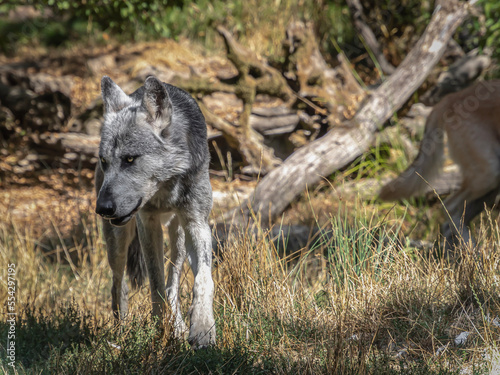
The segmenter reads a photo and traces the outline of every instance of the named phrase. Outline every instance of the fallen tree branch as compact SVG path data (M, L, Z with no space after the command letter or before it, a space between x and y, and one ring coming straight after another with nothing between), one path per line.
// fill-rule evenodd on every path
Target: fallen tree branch
M359 102L364 98L365 94L352 72L350 64L343 54L338 54L337 59L339 63L334 69L329 66L322 55L311 24L298 21L290 24L287 29L284 43L287 53L285 60L286 70L285 74L290 81L295 81L295 85L298 86L297 98L312 108L318 113L328 117L330 127L338 126L344 118L351 118L358 107Z
M276 164L280 161L276 157L275 159L273 150L265 146L263 140L263 136L251 128L249 132L241 126L237 127L220 117L214 114L200 101L199 105L206 120L206 122L214 128L221 131L231 147L238 149L245 161L251 169L249 172L256 174L260 173L259 172L258 166L262 164L264 158L263 155L271 155L273 159L270 160L277 160Z
M375 63L379 65L384 74L390 75L395 71L395 67L387 61L373 32L367 24L363 12L363 8L360 0L347 0L347 4L351 13L354 26L362 39L363 39L366 45L371 51L376 60Z
M324 177L349 164L366 151L373 141L375 131L398 109L402 106L411 95L423 82L444 51L448 41L466 16L468 3L447 0L439 2L430 22L419 41L393 74L369 98L353 119L333 129L324 136L299 149L286 160L280 167L273 170L259 183L250 199L242 204L236 211L228 214L225 219L233 217L238 221L245 222L252 212L261 213L261 225L266 225L283 212L290 202L309 186L314 185ZM243 216L236 216L241 212Z
M274 151L263 144L263 137L252 128L250 122L250 116L257 92L257 86L260 92L276 96L288 101L292 98L290 89L285 80L278 71L260 62L256 55L238 43L227 29L221 26L216 29L224 39L228 58L236 68L238 73L234 94L243 101L243 110L239 117L239 127L232 127L229 137L235 142L252 172L266 174L280 164L281 160L274 156ZM225 130L229 131L226 125Z
M266 94L281 98L284 102L289 102L294 99L292 92L285 79L280 72L259 59L254 53L236 41L230 32L222 26L218 26L217 30L224 39L228 58L237 69L240 81L236 87L244 90L240 94L237 89L235 94L243 100L246 99L241 97L246 95L247 83L246 78L251 78L255 86L253 89L255 93Z

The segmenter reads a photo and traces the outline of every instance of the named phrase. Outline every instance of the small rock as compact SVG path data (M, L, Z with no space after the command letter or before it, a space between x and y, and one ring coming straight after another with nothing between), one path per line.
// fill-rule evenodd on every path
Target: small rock
M435 356L438 356L445 352L449 345L450 344L445 344L447 345L444 345L438 348L435 353Z
M396 356L394 357L399 358L403 358L407 356L408 354L408 350L405 348L401 350L396 354Z
M471 332L465 331L461 333L454 339L454 342L456 346L461 346L465 344Z

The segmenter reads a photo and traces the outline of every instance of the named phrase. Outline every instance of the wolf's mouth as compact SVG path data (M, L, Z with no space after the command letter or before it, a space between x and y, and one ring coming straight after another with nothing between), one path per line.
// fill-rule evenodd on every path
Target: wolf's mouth
M124 225L131 220L131 219L139 209L141 205L142 201L142 198L140 198L138 203L134 209L128 214L124 216L116 218L113 218L109 219L110 223L114 226L122 226Z

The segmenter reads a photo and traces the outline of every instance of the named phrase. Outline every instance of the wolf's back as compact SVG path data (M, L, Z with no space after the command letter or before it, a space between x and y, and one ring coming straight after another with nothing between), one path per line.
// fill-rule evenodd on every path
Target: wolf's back
M394 180L382 187L379 196L382 200L399 200L404 198L408 198L421 192L426 187L426 181L430 181L437 173L443 161L444 135L440 110L434 109L429 116L426 123L424 135L420 147L418 155L410 166Z
M186 133L187 147L193 162L193 169L208 168L208 163L210 159L207 138L207 128L205 119L195 99L187 92L175 86L164 83L174 108L174 112L181 113L182 121L176 129L177 133Z

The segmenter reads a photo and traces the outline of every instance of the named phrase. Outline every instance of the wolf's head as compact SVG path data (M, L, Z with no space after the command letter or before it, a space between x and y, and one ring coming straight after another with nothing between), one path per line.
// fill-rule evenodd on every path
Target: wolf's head
M171 133L171 123L183 121L183 117L175 114L166 86L152 75L146 79L144 86L129 96L108 77L102 77L101 85L105 116L101 134L101 140L99 152L99 164L104 176L96 204L96 212L104 218L110 220L113 225L123 225L129 221L140 208L150 200L160 187L161 183L167 180L173 175L178 174L189 167L189 157L180 158L179 156L185 148L181 139L174 142Z

